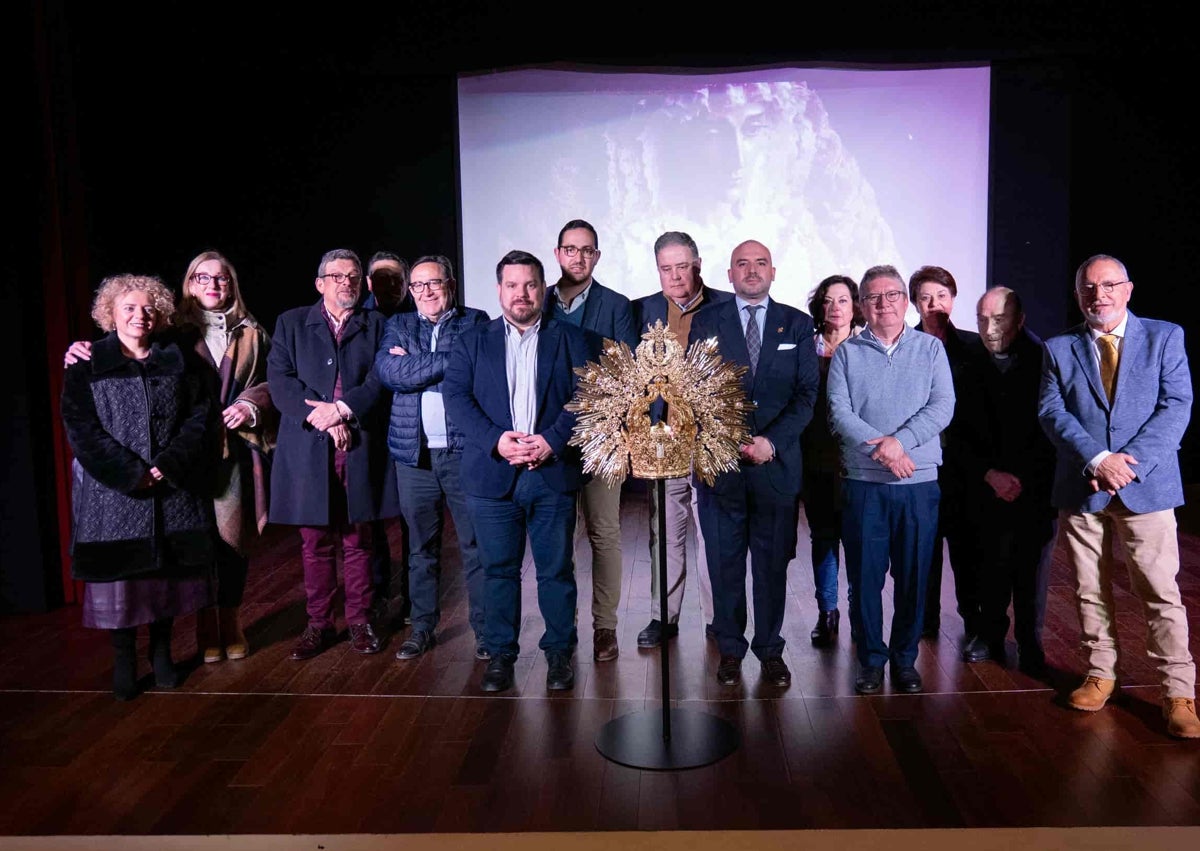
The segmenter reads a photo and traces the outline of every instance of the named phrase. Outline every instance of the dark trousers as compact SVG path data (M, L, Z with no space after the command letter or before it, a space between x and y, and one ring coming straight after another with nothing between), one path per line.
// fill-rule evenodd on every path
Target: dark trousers
M218 537L215 546L217 584L217 605L221 607L233 608L241 605L243 598L248 572L248 559L223 540Z
M699 517L713 593L714 617L713 625L720 654L744 659L748 647L760 660L782 656L785 642L781 635L786 598L786 568L796 545L796 518L798 495L779 493L770 483L762 467L744 467L739 472L723 474L719 490L702 485L697 486ZM755 633L751 643L746 640L746 554L750 556Z
M577 597L572 548L576 516L576 492L558 492L547 486L541 476L529 471L519 472L512 495L498 499L468 496L468 502L476 533L479 557L484 570L485 646L493 658L503 656L514 659L518 655L521 620L521 571L528 539L533 555L539 607L545 626L538 646L546 652L570 652L577 643L575 620Z
M470 625L477 638L482 638L484 625L484 575L478 554L474 526L460 482L460 453L442 449L433 449L424 454L417 468L395 463L401 509L407 526L409 592L413 630L433 631L440 620L439 594L441 571L441 557L445 508L449 508L458 540L467 590Z
M1025 660L1042 658L1038 605L1039 591L1039 572L1042 550L1053 531L1052 517L1032 511L994 499L986 501L987 516L980 515L976 521L977 528L987 531L986 546L979 549L981 614L978 634L991 646L1002 646L1009 628L1008 607L1012 603L1014 631L1020 654Z
M894 666L904 667L913 665L917 658L931 553L937 527L940 488L936 482L909 484L883 484L849 480L844 481L843 541L848 579L854 590L850 611L853 629L857 637L856 649L859 662L863 667L882 667L889 662ZM893 615L889 641L885 642L883 636L882 592L889 569L893 580Z
M965 506L966 496L958 483L945 483L944 477L939 480L942 496L939 510L937 534L931 557L923 618L923 625L931 631L940 626L941 594L944 559L944 549L948 548L958 612L963 621L966 634L970 636L979 634L981 605L979 582L980 569L978 548L969 523Z

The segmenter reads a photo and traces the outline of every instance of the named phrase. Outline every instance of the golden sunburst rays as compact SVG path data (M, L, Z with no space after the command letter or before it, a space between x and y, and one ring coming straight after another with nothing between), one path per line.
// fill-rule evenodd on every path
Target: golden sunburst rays
M635 477L646 479L673 478L689 475L693 470L710 486L718 474L738 468L740 446L750 441L745 414L755 407L745 396L740 380L747 368L721 359L715 337L696 342L685 355L675 335L660 320L647 330L634 353L626 344L606 340L598 363L592 362L575 370L580 379L574 399L566 408L579 416L569 444L580 447L586 472L600 477L611 486L619 485L631 471Z

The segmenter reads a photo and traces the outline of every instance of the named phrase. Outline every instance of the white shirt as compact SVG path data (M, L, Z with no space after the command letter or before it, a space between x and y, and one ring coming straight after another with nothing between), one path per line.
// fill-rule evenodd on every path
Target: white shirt
M1126 311L1120 323L1109 332L1105 332L1089 326L1092 353L1099 370L1101 362L1101 356L1100 345L1098 341L1100 337L1109 334L1117 337L1117 345L1118 359L1122 350L1128 318L1128 312ZM1085 471L1088 476L1094 476L1096 468L1105 458L1113 453L1108 450L1102 450L1085 465Z
M536 324L523 332L504 318L506 349L506 372L510 397L510 411L514 430L530 434L534 434L537 418L537 400L536 396L537 378L537 352L540 324Z

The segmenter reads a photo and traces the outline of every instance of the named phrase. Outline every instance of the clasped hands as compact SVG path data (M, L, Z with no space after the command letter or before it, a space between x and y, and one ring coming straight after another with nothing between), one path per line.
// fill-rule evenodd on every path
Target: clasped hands
M1117 491L1134 481L1137 473L1130 467L1139 463L1134 456L1120 452L1115 452L1105 457L1095 468L1093 477L1088 481L1094 493L1103 490L1112 495L1116 495Z
M552 457L553 451L542 435L513 431L505 431L500 437L496 451L513 466L524 466L528 469L536 469Z
M351 430L343 421L341 412L335 402L324 402L305 399L305 403L313 409L306 418L307 422L315 428L328 434L334 443L335 449L342 451L349 449L351 440Z
M899 478L910 478L914 473L916 468L914 463L899 441L894 436L883 436L867 440L865 444L876 447L870 456L871 459L881 464Z

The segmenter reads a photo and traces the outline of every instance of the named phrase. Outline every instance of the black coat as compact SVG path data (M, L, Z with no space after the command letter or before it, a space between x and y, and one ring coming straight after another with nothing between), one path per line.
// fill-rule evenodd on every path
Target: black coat
M268 380L271 397L281 416L278 440L272 464L270 522L289 525L322 526L330 524L330 487L333 451L331 438L305 421L312 409L305 400L333 402L336 377L341 374L342 399L355 415L351 447L347 452L348 508L350 522L366 522L399 514L393 468L386 449L386 393L373 369L375 355L383 336L384 320L377 312L359 310L348 318L340 343L336 345L319 303L290 310L279 316L268 359Z
M80 361L66 369L61 409L67 436L76 461L73 486L72 576L85 581L104 581L149 577L179 577L201 573L213 564L212 472L218 459L217 412L203 364L174 344L153 343L149 357L141 362L125 357L114 331L95 343L90 361ZM148 488L137 487L151 467L157 467L165 479Z

